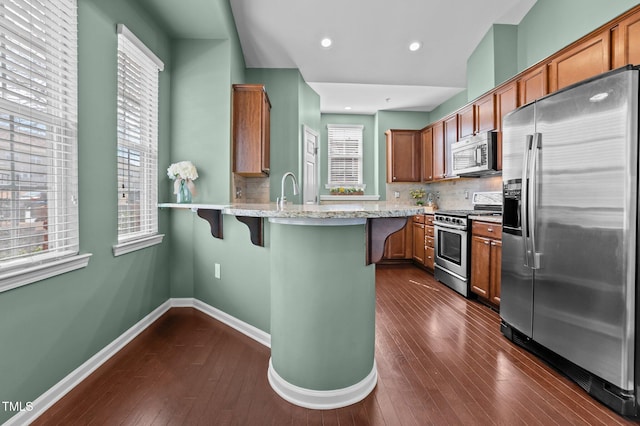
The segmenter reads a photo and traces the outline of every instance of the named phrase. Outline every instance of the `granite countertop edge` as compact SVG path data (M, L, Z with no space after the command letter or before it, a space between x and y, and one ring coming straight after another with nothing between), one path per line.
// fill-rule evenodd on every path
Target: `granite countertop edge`
M226 215L274 218L301 218L324 219L367 218L406 217L424 213L424 207L407 204L380 202L376 203L353 203L337 204L303 205L288 204L283 208L279 208L276 203L260 204L213 204L201 203L187 204L162 203L157 206L163 208L190 209L194 211L200 209L219 210Z
M502 220L502 216L471 215L470 214L469 219L478 221L494 223L502 224L503 218Z

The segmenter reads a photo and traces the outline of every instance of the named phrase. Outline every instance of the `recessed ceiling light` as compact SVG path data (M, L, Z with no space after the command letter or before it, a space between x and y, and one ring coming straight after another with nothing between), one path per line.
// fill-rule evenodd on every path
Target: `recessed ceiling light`
M332 44L332 40L329 38L323 38L320 43L321 43L321 46L325 48L329 48Z
M347 110L351 110L353 108L349 106L347 106L343 109Z
M410 43L409 48L410 51L416 51L420 49L421 47L421 43L417 41L413 41L415 42Z

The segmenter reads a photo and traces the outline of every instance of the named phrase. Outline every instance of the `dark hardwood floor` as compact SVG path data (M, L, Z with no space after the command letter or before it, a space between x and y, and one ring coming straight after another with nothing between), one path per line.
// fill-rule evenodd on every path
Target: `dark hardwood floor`
M499 333L499 314L476 302L466 300L434 280L432 276L411 266L377 267L376 355L379 377L376 389L362 402L341 409L322 411L304 409L287 403L272 391L267 380L269 349L194 309L173 308L33 423L40 425L304 425L548 425L597 425L636 424L617 415L591 398L576 385L521 348L514 346Z

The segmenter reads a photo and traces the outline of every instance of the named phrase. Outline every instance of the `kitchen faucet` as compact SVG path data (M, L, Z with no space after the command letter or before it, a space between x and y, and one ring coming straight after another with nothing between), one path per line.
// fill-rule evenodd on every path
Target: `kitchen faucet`
M283 176L281 182L281 196L277 198L277 204L279 208L284 208L286 203L285 188L285 181L288 176L291 176L293 185L293 195L299 195L299 189L296 178L293 172L286 172Z

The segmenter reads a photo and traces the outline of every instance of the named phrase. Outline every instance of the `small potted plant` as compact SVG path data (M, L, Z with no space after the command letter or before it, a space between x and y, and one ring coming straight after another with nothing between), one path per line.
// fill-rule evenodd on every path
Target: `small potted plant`
M410 190L410 194L412 198L416 200L416 205L422 206L424 203L423 199L426 193L425 189L423 188L416 188L418 189L414 189Z
M331 195L363 195L364 191L360 188L354 187L346 187L338 186L336 187L331 187L329 191Z

